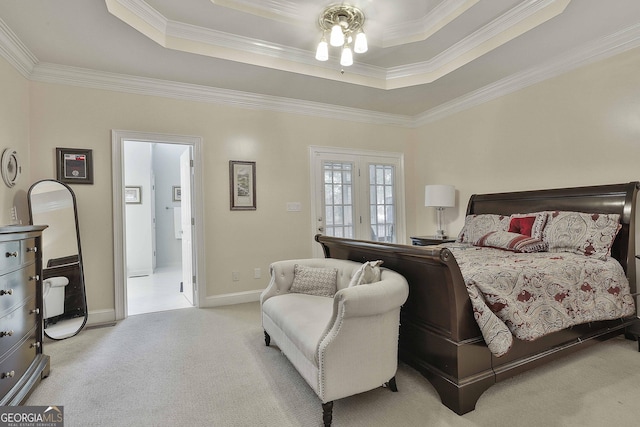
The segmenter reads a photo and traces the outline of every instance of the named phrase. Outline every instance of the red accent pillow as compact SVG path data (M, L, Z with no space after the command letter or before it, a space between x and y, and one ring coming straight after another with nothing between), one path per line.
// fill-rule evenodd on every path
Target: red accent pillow
M516 233L524 235L531 237L533 225L536 219L536 216L528 216L524 217L515 217L510 220L508 232Z

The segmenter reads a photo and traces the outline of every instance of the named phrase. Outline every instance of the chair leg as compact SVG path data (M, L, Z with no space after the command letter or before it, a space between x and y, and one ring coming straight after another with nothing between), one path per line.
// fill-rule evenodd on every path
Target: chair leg
M271 339L269 335L265 330L264 332L264 338L266 346L270 346L270 341Z
M324 427L330 427L332 422L332 415L333 401L329 401L331 402L324 403L322 404L323 412L323 419Z
M397 387L396 380L395 376L388 381L390 382L385 383L385 386L391 390L392 392L396 392L398 391Z

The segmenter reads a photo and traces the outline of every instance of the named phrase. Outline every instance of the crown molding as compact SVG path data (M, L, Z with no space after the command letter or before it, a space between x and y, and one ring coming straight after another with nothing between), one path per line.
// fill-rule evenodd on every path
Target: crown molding
M429 60L423 62L388 68L387 73L387 88L399 88L419 84L430 83L496 48L505 43L555 17L564 11L571 0L530 0L521 3Z
M623 30L582 46L555 58L541 65L510 76L426 111L414 117L414 127L418 127L438 120L520 90L579 68L616 55L635 48L640 47L640 24L636 24Z
M91 70L38 62L36 58L0 18L0 54L28 80L98 89L233 106L235 107L265 110L374 124L385 124L413 128L419 127L522 89L581 67L610 57L629 50L640 47L640 23L568 52L542 65L510 76L414 116L387 114L369 110L341 107L334 105L209 87Z
M38 61L37 59L21 41L13 31L8 27L4 21L0 17L0 56L4 57L18 72L28 79Z
M294 99L245 92L184 83L105 72L46 63L39 63L34 69L29 79L36 81L128 93L161 97L191 101L225 105L242 108L265 110L367 123L386 124L404 127L410 127L413 121L410 116L398 115Z
M278 0L262 0L257 3L244 0L210 0L213 4L274 20L287 23L295 22L299 25L304 25L304 22L300 19L301 13L300 7L294 1Z
M461 15L478 2L480 0L444 0L425 16L408 22L401 23L391 27L383 33L381 45L383 48L401 45L419 41L425 40L449 23Z
M408 87L432 82L562 13L571 0L526 0L516 6L438 55L427 61L388 68L378 67L357 62L346 74L336 73L331 64L315 61L313 52L287 46L209 29L168 19L142 0L105 0L109 13L166 48L321 78L386 90ZM423 25L432 26L427 32L436 31L475 4L477 0L447 0L432 12L432 18L428 16ZM242 5L243 9L252 6L248 2L226 1L227 7ZM273 13L277 13L276 9L270 9Z

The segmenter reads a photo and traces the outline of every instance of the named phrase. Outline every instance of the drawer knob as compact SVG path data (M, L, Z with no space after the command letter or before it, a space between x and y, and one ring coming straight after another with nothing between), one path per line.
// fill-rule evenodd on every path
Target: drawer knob
M12 370L12 371L2 373L0 378L2 379L7 378L11 378L15 375L15 371Z
M30 314L38 314L40 313L40 309L38 308L34 308L36 309L32 309L30 312Z
M14 332L13 330L10 330L6 331L1 331L0 333L0 337L8 336L12 336Z
M35 343L31 343L30 348L39 348L40 346L40 342L33 342Z
M35 275L33 276L29 276L29 281L30 281L37 280L35 281L39 280L39 275Z
M1 291L0 289L0 296L5 295L13 295L13 289L10 289L6 290L2 289Z
M12 257L17 257L18 255L18 253L16 252L6 252L6 256L7 258Z
M32 252L36 253L38 249L37 247L28 247L26 250L27 253Z

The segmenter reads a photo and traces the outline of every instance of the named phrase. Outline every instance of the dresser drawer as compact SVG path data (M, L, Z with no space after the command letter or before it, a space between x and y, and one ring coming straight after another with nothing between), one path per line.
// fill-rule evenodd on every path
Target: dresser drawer
M37 354L38 348L41 344L36 339L37 328L33 327L29 333L14 349L14 351L0 359L0 395L5 396L16 383L20 380L31 364Z
M35 298L38 279L36 275L36 267L34 263L25 268L6 274L0 278L0 317L4 316L16 308L29 298Z
M36 325L38 320L38 313L36 313L36 298L30 298L24 305L16 309L0 319L0 359Z
M36 244L36 238L29 238L31 239L26 239L21 242L21 258L22 264L27 264L35 261L37 255L38 248Z
M14 269L19 267L22 263L21 258L21 241L7 241L3 242L0 242L0 273Z

